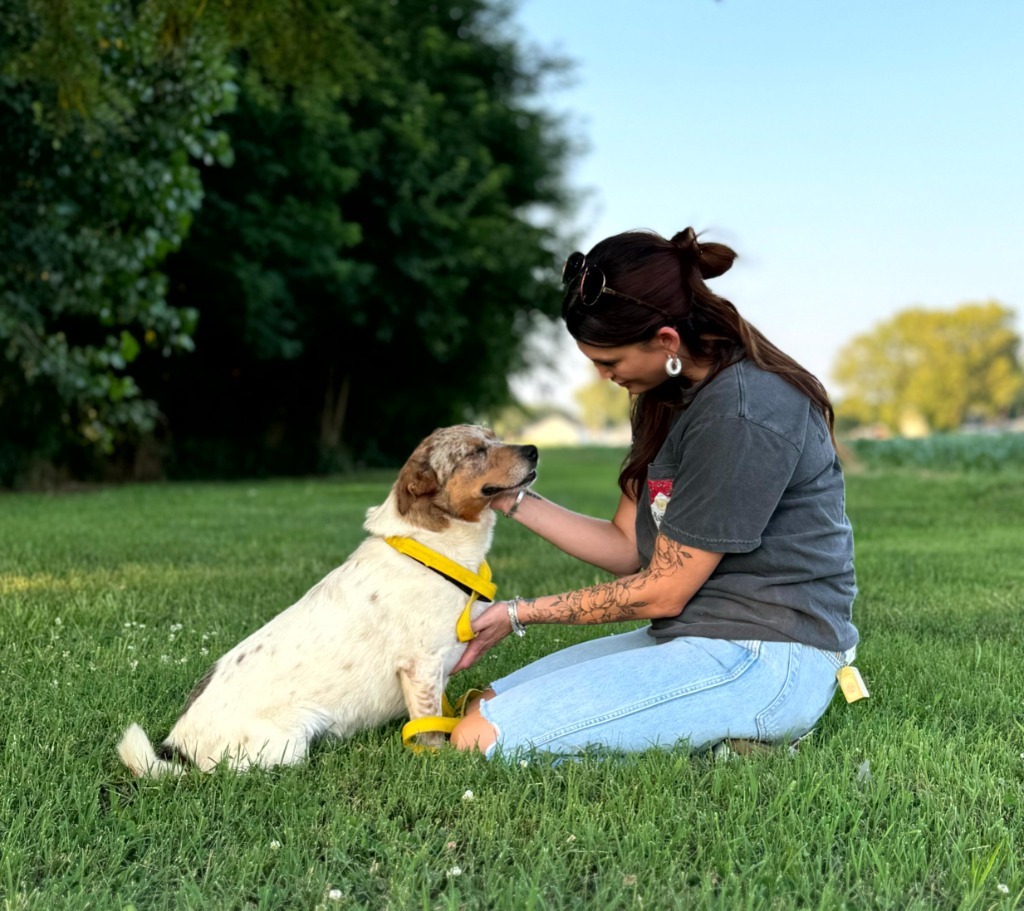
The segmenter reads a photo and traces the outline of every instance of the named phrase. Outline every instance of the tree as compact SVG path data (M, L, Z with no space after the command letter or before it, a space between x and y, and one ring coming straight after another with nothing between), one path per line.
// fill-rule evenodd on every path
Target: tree
M231 107L237 90L228 52L245 50L247 90L268 100L286 91L307 108L332 104L372 71L372 52L358 53L347 17L359 0L320 0L288 5L262 0L210 4L196 0L75 0L28 0L0 4L0 424L0 483L11 483L33 458L80 464L150 430L159 408L138 382L146 362L192 350L196 313L188 304L169 305L160 261L180 245L203 198L198 165L229 164L232 150L213 119Z
M604 430L629 421L630 415L630 397L625 391L605 379L598 378L574 391L574 396L580 407L582 421L590 431Z
M312 470L353 459L398 459L433 426L474 417L508 400L507 375L522 363L522 332L531 312L557 312L555 234L532 217L539 207L562 207L561 175L569 144L531 97L555 63L528 57L507 32L506 11L487 2L404 2L369 5L349 18L363 45L381 50L374 78L332 106L277 102L244 89L236 111L222 120L236 152L232 169L205 169L206 202L184 247L167 263L172 301L195 306L200 315L196 355L163 371L159 396L172 430L179 472Z
M896 431L908 416L921 417L932 430L951 430L960 426L968 416L991 417L1006 413L1024 385L1019 356L1020 338L1012 327L1014 312L996 301L964 304L950 311L909 308L848 343L838 354L833 374L841 389L839 414L865 423L882 422Z
M155 418L156 406L141 394L130 365L145 351L166 355L190 348L194 312L166 305L164 277L154 267L182 241L202 197L195 160L227 157L226 137L209 127L214 116L232 102L230 74L207 40L198 32L172 49L162 47L158 20L146 6L105 4L97 8L89 39L58 18L57 32L68 32L69 54L74 57L75 42L90 41L96 66L89 82L97 113L87 118L71 106L82 102L41 70L55 37L48 29L48 4L31 4L23 10L5 7L0 28L0 54L7 65L0 74L0 343L0 416L5 432L0 461L0 481L13 479L29 455L52 456L71 442L109 452L120 437L147 430Z

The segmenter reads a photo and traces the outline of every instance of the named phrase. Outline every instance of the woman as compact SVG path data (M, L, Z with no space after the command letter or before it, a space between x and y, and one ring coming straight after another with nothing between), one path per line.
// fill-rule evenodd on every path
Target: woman
M610 522L582 516L531 493L493 505L571 555L616 574L617 580L562 594L495 603L472 624L477 635L454 670L464 670L507 634L541 623L586 624L650 619L650 627L589 641L548 656L494 683L469 709L452 734L453 745L491 753L529 747L569 755L593 746L630 751L685 742L695 751L729 739L784 743L810 731L835 694L837 669L851 661L858 634L850 619L855 590L852 530L845 514L843 479L832 436L833 410L820 382L772 344L704 283L730 268L736 253L721 244L699 243L691 227L668 240L649 232L629 232L601 241L585 256L575 252L565 264L563 314L568 330L601 375L630 391L633 443L618 480L622 498Z

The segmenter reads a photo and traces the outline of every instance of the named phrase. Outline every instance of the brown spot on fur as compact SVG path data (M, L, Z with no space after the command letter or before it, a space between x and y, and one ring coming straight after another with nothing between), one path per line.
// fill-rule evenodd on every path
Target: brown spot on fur
M437 492L440 486L437 475L429 461L430 449L421 444L404 465L396 482L396 490L399 512L405 514L418 498L429 496Z
M264 645L260 644L254 649L254 654L259 652L262 650L263 646Z
M376 604L379 600L379 596L377 592L370 593L369 599L370 603Z
M426 442L419 446L402 469L394 487L398 512L419 526L431 530L440 531L447 527L449 521L442 511L438 509L433 499L440 489L438 477L428 459L430 449Z
M206 672L196 685L193 690L189 695L184 706L183 713L189 709L192 705L203 693L211 681L217 669L216 661Z
M245 658L246 657L246 653L240 653L236 660L236 664L241 664Z

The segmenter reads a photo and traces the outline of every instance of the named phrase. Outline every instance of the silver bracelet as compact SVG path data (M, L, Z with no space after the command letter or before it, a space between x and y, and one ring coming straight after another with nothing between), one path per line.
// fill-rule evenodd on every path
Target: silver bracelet
M507 610L512 629L516 636L522 638L526 632L526 628L519 619L518 612L518 604L521 599L517 594L513 599L507 602Z
M503 513L506 518L512 518L520 506L526 494L528 488L524 487L519 492L513 504L508 510Z

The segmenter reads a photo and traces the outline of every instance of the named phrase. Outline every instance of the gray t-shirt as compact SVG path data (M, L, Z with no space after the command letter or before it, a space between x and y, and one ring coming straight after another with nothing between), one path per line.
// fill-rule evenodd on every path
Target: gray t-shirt
M845 513L844 480L824 418L808 398L783 379L744 360L725 369L696 393L690 405L681 412L648 472L646 490L641 491L636 524L637 547L644 567L649 563L658 532L681 544L724 555L713 574L676 617L654 620L649 633L655 637L698 636L739 640L794 641L829 650L846 650L858 642L858 633L851 621L855 585L852 530Z

